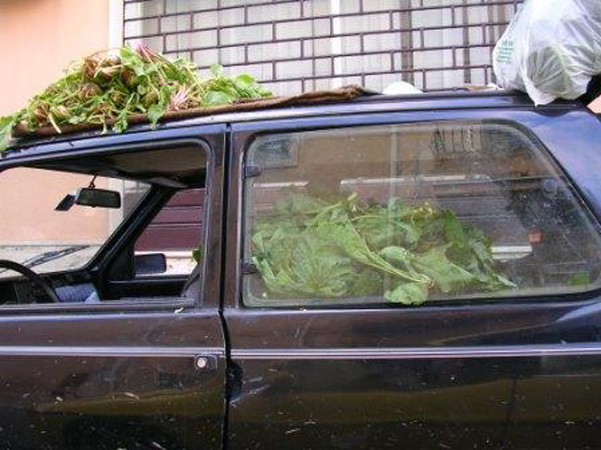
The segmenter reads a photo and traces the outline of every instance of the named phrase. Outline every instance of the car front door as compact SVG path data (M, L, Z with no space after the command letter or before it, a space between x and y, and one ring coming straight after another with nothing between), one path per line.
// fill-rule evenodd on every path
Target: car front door
M228 444L231 449L288 447L357 449L378 448L502 448L508 441L509 425L517 400L517 386L548 353L576 350L549 333L530 346L528 330L537 329L573 307L597 285L600 239L593 220L544 148L523 126L553 120L532 112L515 113L515 122L507 122L508 112L423 112L377 114L238 125L234 127L229 223L240 225L229 230L227 275L224 312L231 348ZM594 356L586 364L594 375L600 369ZM561 292L565 301L553 303Z
M222 181L224 130L223 126L210 126L174 136L166 132L154 132L134 137L138 144L119 145L120 137L106 137L97 149L80 142L72 145L73 155L84 153L96 161L115 161L122 157L158 178L171 170L183 170L191 180L195 166L207 181L201 246L206 250L201 264L202 288L191 295L181 296L165 295L167 283L159 277L133 280L129 284L149 283L162 289L130 289L126 292L145 292L136 297L107 299L103 296L112 280L102 279L102 272L115 273L112 256L120 253L119 248L129 246L142 231L135 225L143 222L149 205L143 203L101 250L90 266L84 270L43 275L56 286L63 284L74 293L84 285L74 285L74 280L90 279L90 275L104 286L97 286L100 298L71 303L3 305L0 312L0 438L2 448L75 449L221 449L225 408L225 344L219 312L220 246ZM38 211L45 208L43 197L54 188L49 184L29 188L37 191ZM29 165L27 155L18 161L6 160L13 165ZM47 166L63 167L46 155ZM26 281L16 280L14 287L27 288ZM46 230L43 223L38 223L36 230Z

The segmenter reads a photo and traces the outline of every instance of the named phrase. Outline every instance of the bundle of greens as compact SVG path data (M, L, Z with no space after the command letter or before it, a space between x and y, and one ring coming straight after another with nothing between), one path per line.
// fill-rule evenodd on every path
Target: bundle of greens
M418 206L410 206L395 198L390 199L386 205L371 205L361 204L356 193L341 201L331 202L304 194L294 193L275 204L273 212L260 215L254 225L252 238L253 260L259 271L266 289L264 296L269 299L286 298L333 298L383 295L388 301L412 305L424 304L431 292L448 293L490 291L514 288L514 284L496 270L492 255L491 244L484 234L470 225L464 224L449 210L439 210L425 203Z
M196 66L187 60L179 59L172 61L142 45L138 45L133 48L127 46L120 49L118 55L94 54L72 65L63 77L48 87L40 94L31 99L27 107L7 117L0 118L0 152L7 147L14 127L19 123L31 130L52 126L60 134L62 125L95 124L102 126L105 132L111 123L114 131L122 132L128 128L128 116L138 113L145 114L153 127L166 112L199 107L214 106L233 103L240 99L253 99L271 96L269 91L261 87L251 75L242 74L232 78L225 76L221 67L217 65L210 66L212 77L203 80L196 75Z

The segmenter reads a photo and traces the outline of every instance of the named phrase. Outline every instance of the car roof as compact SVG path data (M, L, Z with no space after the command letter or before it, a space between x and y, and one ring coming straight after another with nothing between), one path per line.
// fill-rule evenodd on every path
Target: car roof
M282 107L240 112L233 112L215 115L161 122L155 130L160 131L207 125L230 124L248 122L359 113L397 111L425 111L453 109L510 108L534 108L532 101L523 93L499 90L489 90L485 91L448 91L431 93L387 96L379 94L366 96L343 102ZM104 134L98 130L78 132L61 135L38 137L27 137L16 139L13 145L4 152L2 160L14 160L36 155L68 151L73 142L92 139L97 140L104 136L121 137L121 143L126 143L132 134L152 130L148 124L131 126L127 132L120 134L110 131ZM583 106L576 101L559 101L541 108L573 108Z

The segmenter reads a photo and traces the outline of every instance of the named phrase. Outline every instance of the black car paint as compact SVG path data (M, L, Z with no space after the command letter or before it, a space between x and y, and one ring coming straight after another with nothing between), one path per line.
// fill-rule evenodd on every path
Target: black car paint
M46 159L77 156L100 152L132 151L197 142L200 136L208 145L208 181L205 225L208 229L204 245L207 257L202 298L191 301L176 297L169 299L136 298L136 302L110 301L98 304L62 303L6 306L0 324L0 402L4 407L0 417L0 441L2 448L185 449L194 448L221 449L223 445L226 367L225 338L219 312L221 256L221 219L225 125L200 126L184 136L161 136L151 133L133 144L125 135L84 141L48 155L47 148L25 151L19 159L9 157L2 161L2 168L31 164ZM58 283L95 279L105 293L118 289L124 292L155 286L160 280L121 282L107 279L111 266L131 244L139 231L169 197L157 192L146 200L114 234L86 268L73 273L65 272L43 276Z
M598 431L601 419L595 412L598 398L594 396L601 374L597 311L591 308L598 300L595 295L567 298L507 299L482 303L466 302L426 305L418 309L393 308L248 310L239 304L242 244L240 224L236 237L228 242L224 311L231 343L231 360L238 373L236 394L229 403L228 448L273 448L276 444L293 447L320 448L571 448L595 448L601 435ZM577 181L588 180L579 189L599 218L600 185L590 167L601 167L601 159L590 144L601 138L598 120L588 112L558 109L537 111L530 108L487 110L473 108L449 111L434 107L427 111L394 112L289 121L274 121L234 125L233 132L228 223L237 223L242 216L243 193L241 183L245 150L257 133L309 130L332 127L456 120L482 120L509 121L534 133ZM580 134L565 133L566 128L578 130ZM587 311L581 318L576 311Z
M91 134L25 144L0 162L0 167L51 157L95 151L112 151L119 146L167 145L173 140L220 134L228 141L213 140L214 166L209 174L212 189L203 303L142 302L134 305L111 302L94 307L79 305L36 305L29 307L5 307L0 319L0 401L4 406L0 419L0 440L19 448L116 448L118 443L126 448L193 448L416 448L597 448L601 438L599 397L601 376L601 310L598 292L568 296L451 303L413 308L382 306L333 309L322 308L246 309L240 303L242 189L245 147L255 134L276 131L441 120L498 120L514 122L535 133L576 185L590 210L601 220L601 184L597 177L601 156L592 143L600 142L601 128L596 117L571 102L536 109L525 99L511 95L441 95L382 99L226 116L217 119L232 129L208 124L216 118L166 124L153 132L142 126L127 134L102 137ZM114 255L110 244L89 269L96 272ZM195 357L215 358L207 372L194 367ZM171 395L174 401L152 402Z

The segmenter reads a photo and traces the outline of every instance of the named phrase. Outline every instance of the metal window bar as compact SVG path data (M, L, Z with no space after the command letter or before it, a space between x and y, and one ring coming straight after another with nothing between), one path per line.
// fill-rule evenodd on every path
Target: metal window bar
M290 94L296 91L326 88L343 84L361 84L380 91L393 81L406 81L425 91L447 90L462 87L466 84L487 84L494 81L491 59L492 50L522 0L380 0L274 0L268 1L230 0L125 0L124 43L144 42L167 55L186 56L194 61L202 73L213 63L219 63L232 73L250 71L277 94Z

